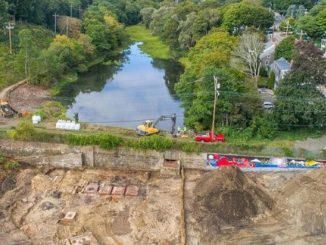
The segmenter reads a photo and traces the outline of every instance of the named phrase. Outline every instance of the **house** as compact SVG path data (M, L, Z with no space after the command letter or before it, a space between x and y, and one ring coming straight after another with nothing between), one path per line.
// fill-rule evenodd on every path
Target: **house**
M290 72L291 68L291 64L284 58L282 57L274 61L270 67L271 71L273 71L275 75L275 82L274 89L276 89L278 87L279 83L283 78L284 80L285 75Z
M274 60L274 58L275 46L276 48L275 44L273 44L270 46L265 48L263 52L261 53L260 58L262 67L268 68L273 62Z

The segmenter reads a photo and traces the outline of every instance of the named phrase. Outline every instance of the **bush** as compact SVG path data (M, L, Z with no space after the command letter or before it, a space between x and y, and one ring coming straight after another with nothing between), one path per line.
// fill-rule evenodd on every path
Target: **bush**
M283 147L282 149L284 153L285 156L289 157L293 157L294 155L294 154L293 150L287 147Z
M274 116L270 113L264 113L263 115L255 118L252 123L251 128L252 128L255 135L260 138L271 139L275 138L278 130L277 124L273 117Z
M186 142L182 142L180 145L180 149L185 152L189 153L194 152L199 152L200 150L200 146L198 144L194 143Z
M117 146L118 146L122 145L124 140L120 137L114 136L109 134L105 134L85 135L77 135L71 134L67 136L68 143L74 145L79 145L83 146L88 145L97 145L104 149L111 149Z
M65 119L66 117L66 108L59 102L52 101L45 103L37 113L38 114L43 118L41 119Z
M5 157L1 152L0 155L0 164L3 164L4 163L6 158Z
M143 149L145 150L149 149L153 150L162 151L167 150L172 148L174 144L174 142L172 139L162 136L156 135L152 135L154 136L147 137L143 137L137 140L129 142L129 146L139 149Z
M33 125L30 121L25 120L20 122L14 131L10 131L8 132L8 136L13 139L25 140L29 140L33 138L33 136L35 133L35 129Z
M9 161L11 162L7 162L4 167L6 170L14 170L19 168L20 166L20 164L18 162L14 161Z

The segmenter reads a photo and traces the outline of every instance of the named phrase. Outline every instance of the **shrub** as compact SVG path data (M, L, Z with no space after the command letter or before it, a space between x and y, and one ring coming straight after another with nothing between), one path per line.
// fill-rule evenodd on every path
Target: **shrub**
M171 139L163 136L155 135L153 136L147 137L143 137L137 140L129 142L129 146L139 149L145 149L143 150L149 149L153 150L162 151L167 150L172 148L174 144L174 141Z
M34 134L35 134L35 129L33 125L30 121L25 120L20 122L14 131L9 131L8 134L9 137L15 139L24 140L28 140L32 139Z
M293 157L294 155L294 154L293 150L287 147L283 147L282 149L284 153L285 156L289 157Z
M105 134L85 135L79 135L71 134L67 136L68 143L74 145L82 145L80 146L89 145L97 145L104 149L111 149L117 146L118 146L122 145L124 140L120 137L114 136L109 134Z
M194 143L186 142L182 142L180 145L180 149L185 152L189 153L194 152L199 152L200 150L200 146L198 144Z
M278 129L276 121L274 119L272 114L270 113L266 113L261 116L255 118L252 123L251 126L251 127L253 130L254 134L260 138L272 139L276 137L277 131Z
M0 151L0 164L3 164L4 163L6 158L5 157Z
M37 113L38 114L43 118L41 119L65 119L66 117L66 108L59 102L54 101L50 101L50 102L45 103Z
M20 164L18 162L14 161L9 161L11 162L7 162L4 167L6 170L14 170L19 168L20 166Z

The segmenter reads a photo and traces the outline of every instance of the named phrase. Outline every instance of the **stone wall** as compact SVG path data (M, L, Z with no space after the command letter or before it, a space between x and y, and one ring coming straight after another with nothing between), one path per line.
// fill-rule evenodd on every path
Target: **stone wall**
M182 166L186 169L205 169L205 165L206 153L197 154L193 154L181 153L180 159L181 161Z
M113 150L108 151L95 147L94 150L94 166L104 168L112 169L135 170L159 170L162 165L163 161L163 156L161 153L153 151L139 151L131 149L121 148L117 148Z
M143 170L152 171L159 170L164 160L163 154L155 151L139 151L131 149L122 148L118 148L111 150L103 150L98 147L88 146L71 146L63 144L44 143L36 142L30 142L7 140L0 140L0 151L19 160L23 160L36 165L43 165L47 164L57 167L78 168L83 166L92 167L97 167L110 169L133 170Z

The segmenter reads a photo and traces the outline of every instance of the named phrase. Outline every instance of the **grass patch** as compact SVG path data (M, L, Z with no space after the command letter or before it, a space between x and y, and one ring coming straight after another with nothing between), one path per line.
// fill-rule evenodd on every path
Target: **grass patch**
M9 170L16 170L16 169L20 168L20 164L17 162L15 161L11 161L6 163L5 162L4 169Z
M140 47L143 52L149 55L154 58L164 59L168 59L172 58L171 52L169 47L168 45L163 43L158 36L154 36L151 32L142 25L136 25L132 26L126 27L126 31L132 41L140 42L144 42L143 43Z
M190 153L213 152L228 154L237 154L241 155L290 157L316 159L326 159L326 149L324 152L316 153L294 147L294 141L289 140L293 137L296 139L304 137L305 133L300 133L295 136L285 134L283 139L266 140L260 139L247 139L243 136L238 139L229 131L227 141L223 143L202 143L196 142L191 138L174 138L164 135L156 135L148 137L138 137L130 131L116 128L109 128L106 130L101 130L94 128L83 128L81 132L60 131L35 127L29 122L24 121L14 130L5 131L0 129L0 138L9 138L17 140L22 140L38 142L63 143L64 144L85 146L92 145L98 146L103 149L112 149L118 147L124 147L141 150L154 150L158 151L175 150L179 150Z

